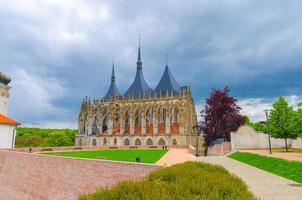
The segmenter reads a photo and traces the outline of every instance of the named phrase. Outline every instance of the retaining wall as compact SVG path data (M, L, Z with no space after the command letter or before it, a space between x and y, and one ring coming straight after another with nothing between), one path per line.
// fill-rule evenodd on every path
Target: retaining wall
M239 127L237 131L233 132L231 132L231 142L232 150L249 149L257 149L268 148L269 144L268 137L268 135L262 132L258 132L256 131L251 127L247 125L243 125ZM271 144L272 148L283 148L285 147L285 143L284 139L279 139L271 137ZM298 148L302 148L302 138L295 139L297 140L288 139L288 143L289 147Z
M154 165L130 163L109 161L87 159L75 158L69 158L25 153L0 150L0 199L15 200L64 200L70 200L77 199L78 195L82 193L94 192L98 187L109 187L114 185L123 180L138 179L147 175L151 172L159 168L159 166Z

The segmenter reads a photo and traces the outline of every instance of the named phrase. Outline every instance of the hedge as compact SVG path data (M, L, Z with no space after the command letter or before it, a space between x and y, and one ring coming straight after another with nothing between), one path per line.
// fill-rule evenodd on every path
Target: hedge
M188 199L201 199L214 200L221 199L230 200L243 199L247 200L251 199L255 199L253 195L248 190L246 186L241 179L230 174L227 170L222 167L199 162L188 162L185 163L163 168L151 173L150 175L143 179L138 181L125 181L112 188L100 188L97 192L80 196L78 200L114 200L112 199L127 200L129 199L134 200L138 199L143 200L165 200Z

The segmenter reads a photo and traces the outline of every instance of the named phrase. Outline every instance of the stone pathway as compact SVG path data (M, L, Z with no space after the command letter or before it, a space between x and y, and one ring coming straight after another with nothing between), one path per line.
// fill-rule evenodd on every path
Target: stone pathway
M262 155L267 156L275 157L292 161L297 161L302 162L302 153L292 152L272 152L272 155L269 154L269 150L240 150L240 152L246 152L258 154Z
M226 168L227 170L241 178L247 185L252 193L257 197L264 200L302 200L302 185L297 183L281 177L248 165L224 156L214 156L212 157L201 157L195 158L195 160L220 165Z
M173 149L169 149L169 151L155 164L163 166L168 166L176 164L181 163L188 161L192 161L193 159L191 155L189 154L188 149L175 149L171 148Z

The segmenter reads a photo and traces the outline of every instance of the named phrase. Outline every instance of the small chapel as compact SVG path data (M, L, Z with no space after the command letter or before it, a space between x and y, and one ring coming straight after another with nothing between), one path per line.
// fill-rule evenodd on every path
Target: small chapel
M143 64L141 54L141 48L139 44L136 66L136 74L133 82L124 94L120 93L116 85L115 71L113 62L111 80L109 88L105 95L101 98L92 100L87 96L83 100L78 118L78 133L75 140L76 146L138 146L143 145L147 146L164 145L184 145L195 144L197 132L194 127L197 125L197 117L195 109L194 102L189 85L181 86L173 76L167 63L162 76L155 88L151 88L146 81L143 74Z

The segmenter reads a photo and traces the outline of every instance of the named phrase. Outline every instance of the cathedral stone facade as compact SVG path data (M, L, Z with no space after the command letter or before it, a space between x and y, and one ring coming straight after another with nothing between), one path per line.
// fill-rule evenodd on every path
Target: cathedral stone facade
M78 119L78 128L79 132L76 136L76 146L132 146L145 145L149 146L162 145L182 145L195 144L197 134L194 128L197 124L197 118L191 91L190 86L180 86L171 73L167 64L165 67L164 73L155 89L150 88L143 75L140 47L139 46L138 51L137 69L135 78L129 89L122 96L116 86L114 68L114 63L112 69L111 83L107 92L103 98L92 100L86 96L82 103Z

